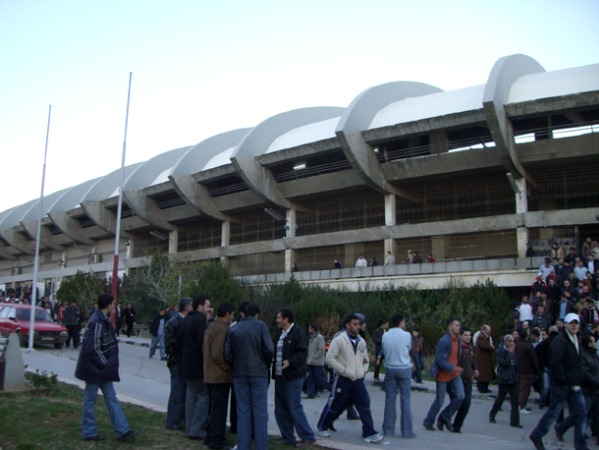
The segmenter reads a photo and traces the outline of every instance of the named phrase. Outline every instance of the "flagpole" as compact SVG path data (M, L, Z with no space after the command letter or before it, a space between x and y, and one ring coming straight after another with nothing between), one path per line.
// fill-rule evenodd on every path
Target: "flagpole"
M113 265L112 280L112 292L113 300L111 318L112 324L114 328L116 324L117 285L118 277L119 253L120 231L122 208L122 202L124 183L126 148L128 122L132 76L132 72L129 72L129 79L125 122L125 124L121 166L120 183L118 202L116 224Z
M41 231L41 224L44 212L43 208L44 192L47 154L49 136L51 113L51 105L49 105L48 119L44 155L42 175L41 190L39 204L39 213L38 218L35 251L32 288L31 297L30 327L29 334L29 340L28 351L32 353L34 342L34 333L36 304L37 282L39 262L40 241Z

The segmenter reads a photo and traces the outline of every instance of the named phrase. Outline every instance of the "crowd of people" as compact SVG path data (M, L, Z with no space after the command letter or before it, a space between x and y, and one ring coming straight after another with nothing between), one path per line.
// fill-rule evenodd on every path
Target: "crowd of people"
M266 400L270 379L275 381L275 419L284 442L293 446L312 445L318 437L329 437L337 419L346 411L348 418L361 421L363 441L376 444L386 435L415 438L410 402L412 381L421 382L424 368L424 340L418 330L407 331L405 319L400 313L380 322L372 334L375 382L382 384L386 395L382 427L378 431L371 414L369 393L364 381L370 365L365 316L357 313L344 317L338 332L328 340L320 334L318 324L310 323L305 331L296 321L292 309L280 308L275 321L280 332L274 342L256 304L244 303L238 308L223 300L214 311L207 295L181 299L175 310L159 309L150 321L150 359L158 349L170 372L171 385L165 424L168 430L183 430L189 440L201 440L211 449L224 449L227 416L230 420L230 432L237 434L237 449L268 448L268 410ZM587 430L599 440L599 361L596 343L599 338L599 310L596 306L599 272L597 243L588 238L578 256L573 248L554 245L529 290L514 310L514 327L494 344L490 324L481 324L476 333L455 319L446 320L447 332L437 341L429 373L436 386L436 395L423 421L424 429L461 433L467 419L474 387L482 394L491 394L490 386L496 379L498 391L489 413L489 421L494 424L507 396L510 400L509 426L521 428L520 415L530 413L529 400L532 390L539 392L538 407L547 410L529 436L536 450L545 449L542 439L552 426L559 441L569 427L574 427L575 449L586 450ZM102 293L85 329L76 375L86 382L83 419L83 435L86 440L101 440L94 421L97 390L102 390L118 440L136 435L128 426L111 384L118 379L118 349L115 331L108 318L113 311L112 297ZM41 300L40 305L69 328L74 348L79 346L80 315L76 303L60 304L54 298ZM329 395L315 428L310 425L301 403L325 392ZM119 304L117 315L125 319L129 336L136 314L131 304L121 312ZM400 406L399 431L396 431L398 398ZM384 380L380 380L382 364L385 368Z

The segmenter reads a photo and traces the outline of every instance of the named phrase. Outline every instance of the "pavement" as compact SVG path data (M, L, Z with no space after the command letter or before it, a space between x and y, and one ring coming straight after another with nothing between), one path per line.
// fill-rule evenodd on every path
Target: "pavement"
M509 401L504 403L503 410L497 417L497 424L490 424L487 419L493 400L492 395L473 394L472 404L461 433L451 433L447 431L426 431L421 423L434 399L435 383L426 381L421 384L413 384L411 403L415 436L412 440L387 435L380 444L367 444L362 441L360 422L347 420L344 414L335 424L337 432L331 432L331 438L319 438L317 442L320 446L332 449L347 450L366 449L378 445L391 449L419 450L436 447L445 450L475 449L480 450L529 450L534 448L528 436L544 412L533 403L538 394L532 393L529 405L532 413L521 416L522 429L517 429L509 426ZM165 413L170 389L170 374L157 353L152 360L147 356L150 339L146 338L120 336L120 383L114 384L120 401L139 405L158 412ZM52 348L41 348L30 352L23 350L23 359L28 371L43 371L56 374L60 381L83 387L83 382L74 378L74 374L78 353L75 349L56 350ZM374 384L371 372L366 379L371 401L371 408L376 430L381 431L384 413L385 393ZM315 426L327 399L326 394L314 399L302 400L309 423ZM552 430L544 439L547 449L574 449L572 431L565 434L565 443L559 443ZM270 383L268 396L269 420L269 434L280 435L274 416L274 383ZM400 423L399 399L397 406L398 414L396 430L399 434ZM589 448L594 448L594 438L588 441Z

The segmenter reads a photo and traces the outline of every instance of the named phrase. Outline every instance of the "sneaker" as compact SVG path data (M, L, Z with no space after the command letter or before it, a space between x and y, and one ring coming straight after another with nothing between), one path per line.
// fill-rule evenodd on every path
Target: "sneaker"
M318 429L317 432L318 435L322 437L326 437L326 438L330 437L330 433L326 430L322 430Z
M382 441L384 438L384 436L378 433L375 434L364 438L364 442L369 443L376 443Z
M525 408L520 408L519 411L520 415L521 414L527 415L530 414L530 411Z

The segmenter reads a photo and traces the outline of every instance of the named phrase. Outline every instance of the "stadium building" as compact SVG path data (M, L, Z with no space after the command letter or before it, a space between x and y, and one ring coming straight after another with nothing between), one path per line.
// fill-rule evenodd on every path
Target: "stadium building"
M456 279L468 284L487 278L502 286L529 286L553 242L580 244L586 236L599 237L599 64L549 72L527 55L512 55L496 61L485 84L446 92L428 84L401 81L375 86L359 94L348 107L312 107L280 113L251 128L234 130L208 138L196 145L172 150L125 168L120 246L120 271L142 266L158 251L186 260L222 260L235 275L256 281L277 282L289 279L292 270L299 281L361 290L409 284L431 289ZM62 278L80 271L111 272L121 170L44 197L41 229L39 277L48 294ZM0 213L0 287L16 287L31 282L40 207L37 199ZM354 268L359 256L379 261L376 267ZM407 262L409 250L418 252L424 263L411 264ZM395 257L395 264L383 265L389 252ZM342 268L332 268L336 258ZM430 253L437 262L426 262Z

